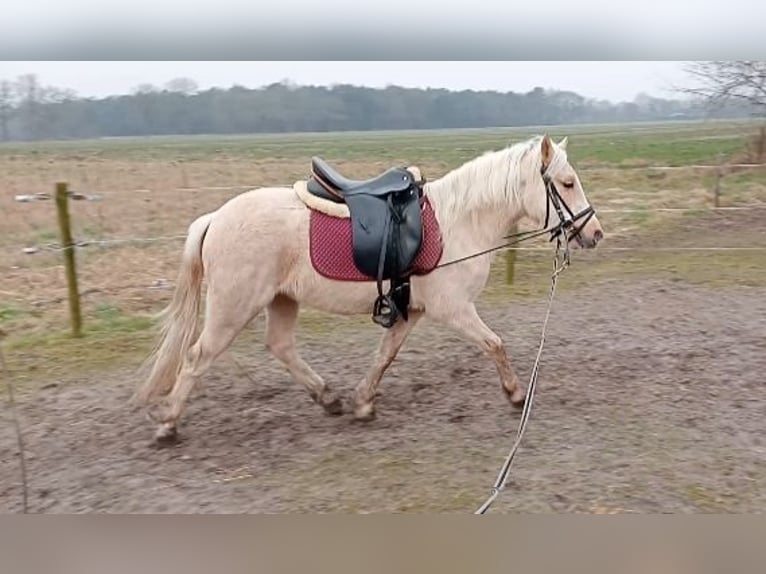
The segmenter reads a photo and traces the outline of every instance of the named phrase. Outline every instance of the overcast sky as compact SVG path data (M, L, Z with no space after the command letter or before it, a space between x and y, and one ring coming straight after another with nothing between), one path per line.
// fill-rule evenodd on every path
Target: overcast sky
M201 88L216 87L229 88L233 83L254 88L288 78L299 84L327 85L341 83L378 87L393 84L408 87L424 87L525 92L537 86L574 91L584 96L617 101L632 100L640 91L659 97L673 97L670 87L688 82L682 69L683 63L662 61L600 62L380 62L369 61L337 62L48 62L41 61L22 62L0 61L0 79L13 79L22 74L35 73L43 84L72 89L82 96L103 96L130 92L138 84L149 83L159 86L174 78L187 77L195 80Z

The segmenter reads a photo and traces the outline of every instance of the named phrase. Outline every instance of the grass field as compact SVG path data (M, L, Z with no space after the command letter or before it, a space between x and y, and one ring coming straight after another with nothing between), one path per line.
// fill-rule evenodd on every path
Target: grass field
M59 241L53 202L15 203L14 195L52 191L55 181L68 181L72 190L101 195L102 201L71 203L76 238L81 241L182 236L190 220L249 187L289 183L306 176L311 155L322 155L351 177L368 177L394 164L418 164L431 180L482 153L542 132L543 128L514 129L300 134L218 137L175 137L11 144L0 145L0 200L4 216L0 221L0 327L7 334L14 367L34 378L28 367L52 364L64 372L76 361L79 370L134 359L148 349L151 321L148 317L168 300L182 241L178 240L93 246L78 250L79 275L87 336L82 342L67 338L66 290L60 254L44 248ZM569 154L609 236L610 244L626 238L658 237L679 225L689 225L712 205L716 171L701 166L753 161L748 148L759 126L746 121L701 123L683 122L546 128L555 138L570 136ZM591 254L587 280L574 269L564 288L575 288L584 282L626 274L680 274L702 283L716 283L732 276L721 271L738 271L737 281L760 282L763 271L756 261L760 254L749 252L718 254L648 252L641 254ZM499 256L485 300L542 294L546 287L547 255L522 251L517 258L516 283L512 288L504 283L504 259ZM729 169L722 182L724 206L766 204L766 172L763 168ZM657 213L653 208L689 208L687 213ZM339 325L364 323L366 318L337 320ZM22 253L24 247L42 247L34 256ZM311 328L313 313L306 312L303 323ZM728 239L736 243L739 235L733 231ZM92 353L94 340L104 344Z

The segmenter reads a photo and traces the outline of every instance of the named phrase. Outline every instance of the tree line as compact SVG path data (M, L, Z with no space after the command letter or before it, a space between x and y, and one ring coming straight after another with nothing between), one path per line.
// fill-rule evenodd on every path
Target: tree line
M469 128L698 119L712 117L745 117L753 111L748 103L734 102L711 110L700 97L680 100L656 98L641 93L633 101L619 103L587 98L570 91L548 90L538 87L526 93L487 91L406 88L394 86L372 88L349 85L319 86L301 86L285 81L258 88L237 86L200 90L192 79L178 78L163 86L141 85L128 94L97 98L81 97L71 91L41 84L35 75L29 74L10 80L0 80L0 139L5 141L159 135L312 132L358 130Z

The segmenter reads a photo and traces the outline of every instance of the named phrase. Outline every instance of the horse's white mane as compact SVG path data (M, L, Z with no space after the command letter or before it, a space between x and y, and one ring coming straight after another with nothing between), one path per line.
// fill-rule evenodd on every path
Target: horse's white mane
M496 151L488 152L469 161L446 174L442 178L426 184L425 191L433 201L441 225L448 228L467 212L482 209L502 208L506 211L520 208L520 195L530 178L539 177L542 163L541 144L543 136L536 136ZM546 171L552 177L568 163L566 151L551 141L554 155Z

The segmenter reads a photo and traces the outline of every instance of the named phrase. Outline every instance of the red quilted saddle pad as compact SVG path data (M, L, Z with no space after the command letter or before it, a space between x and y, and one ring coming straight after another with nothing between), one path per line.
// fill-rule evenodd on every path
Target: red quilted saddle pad
M352 235L352 224L349 218L334 217L312 209L310 223L310 254L312 263L317 272L328 278L349 281L371 281L371 279L360 272L356 267L353 260ZM435 268L441 258L443 249L440 230L432 208L426 197L423 207L423 236L421 249L413 264L413 275L426 274Z

